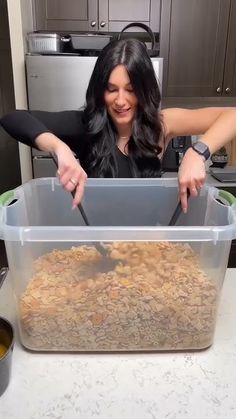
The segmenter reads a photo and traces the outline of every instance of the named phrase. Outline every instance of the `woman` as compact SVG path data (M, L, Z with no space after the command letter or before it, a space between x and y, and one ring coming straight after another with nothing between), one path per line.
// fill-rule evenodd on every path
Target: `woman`
M103 49L98 58L88 86L85 111L45 112L16 111L2 118L1 124L13 137L26 144L57 155L58 163L58 175L61 183L67 191L74 191L73 208L82 200L86 177L160 177L162 156L171 138L178 135L202 135L201 141L193 148L188 149L179 168L179 187L183 211L187 211L187 188L192 196L196 196L205 179L205 159L222 146L236 137L236 108L209 108L193 110L172 108L160 111L160 94L152 64L144 44L136 40L128 39L110 43ZM74 158L74 153L79 157L80 163Z

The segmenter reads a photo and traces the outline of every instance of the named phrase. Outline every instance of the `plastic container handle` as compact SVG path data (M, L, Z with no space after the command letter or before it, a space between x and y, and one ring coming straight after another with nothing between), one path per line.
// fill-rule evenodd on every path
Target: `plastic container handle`
M236 204L236 197L232 194L229 192L224 190L220 190L219 193L219 197L223 198L230 206Z
M8 191L7 191L0 195L0 239L3 239L3 233L1 229L2 219L2 207L8 202L9 202L13 199L14 195L14 191L12 190Z
M3 283L6 278L8 271L9 270L8 267L4 267L0 269L0 288L2 287Z
M14 191L12 190L8 191L7 191L0 195L0 205L3 206L14 197Z

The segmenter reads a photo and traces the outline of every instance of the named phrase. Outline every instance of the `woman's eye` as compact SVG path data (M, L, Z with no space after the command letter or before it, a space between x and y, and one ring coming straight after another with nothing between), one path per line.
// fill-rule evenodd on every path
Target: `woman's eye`
M109 93L113 93L117 91L118 90L114 88L110 88L108 87L107 89Z
M129 88L131 89L127 89L127 90L129 93L133 93L134 92L133 89Z

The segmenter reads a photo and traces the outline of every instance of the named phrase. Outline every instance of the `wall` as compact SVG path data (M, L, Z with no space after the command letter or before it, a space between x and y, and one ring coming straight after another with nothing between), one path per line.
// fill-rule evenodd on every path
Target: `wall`
M25 56L26 46L25 37L26 33L33 30L32 5L31 0L7 0L8 14L10 35L11 55L12 59L13 79L15 103L16 109L27 109L26 79L25 78ZM32 178L32 169L30 151L29 147L20 144L19 147L20 161L22 182L25 182Z
M7 0L1 0L0 3L0 117L5 114L15 109L13 82L12 66L10 48L10 40L8 23ZM0 127L0 194L6 191L17 187L21 182L19 155L18 144Z

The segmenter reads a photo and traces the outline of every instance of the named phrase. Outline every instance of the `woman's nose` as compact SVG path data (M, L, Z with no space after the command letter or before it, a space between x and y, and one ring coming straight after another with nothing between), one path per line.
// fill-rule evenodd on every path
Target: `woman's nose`
M115 98L116 105L120 106L120 107L125 105L125 97L124 92L120 91L117 93L116 100Z

